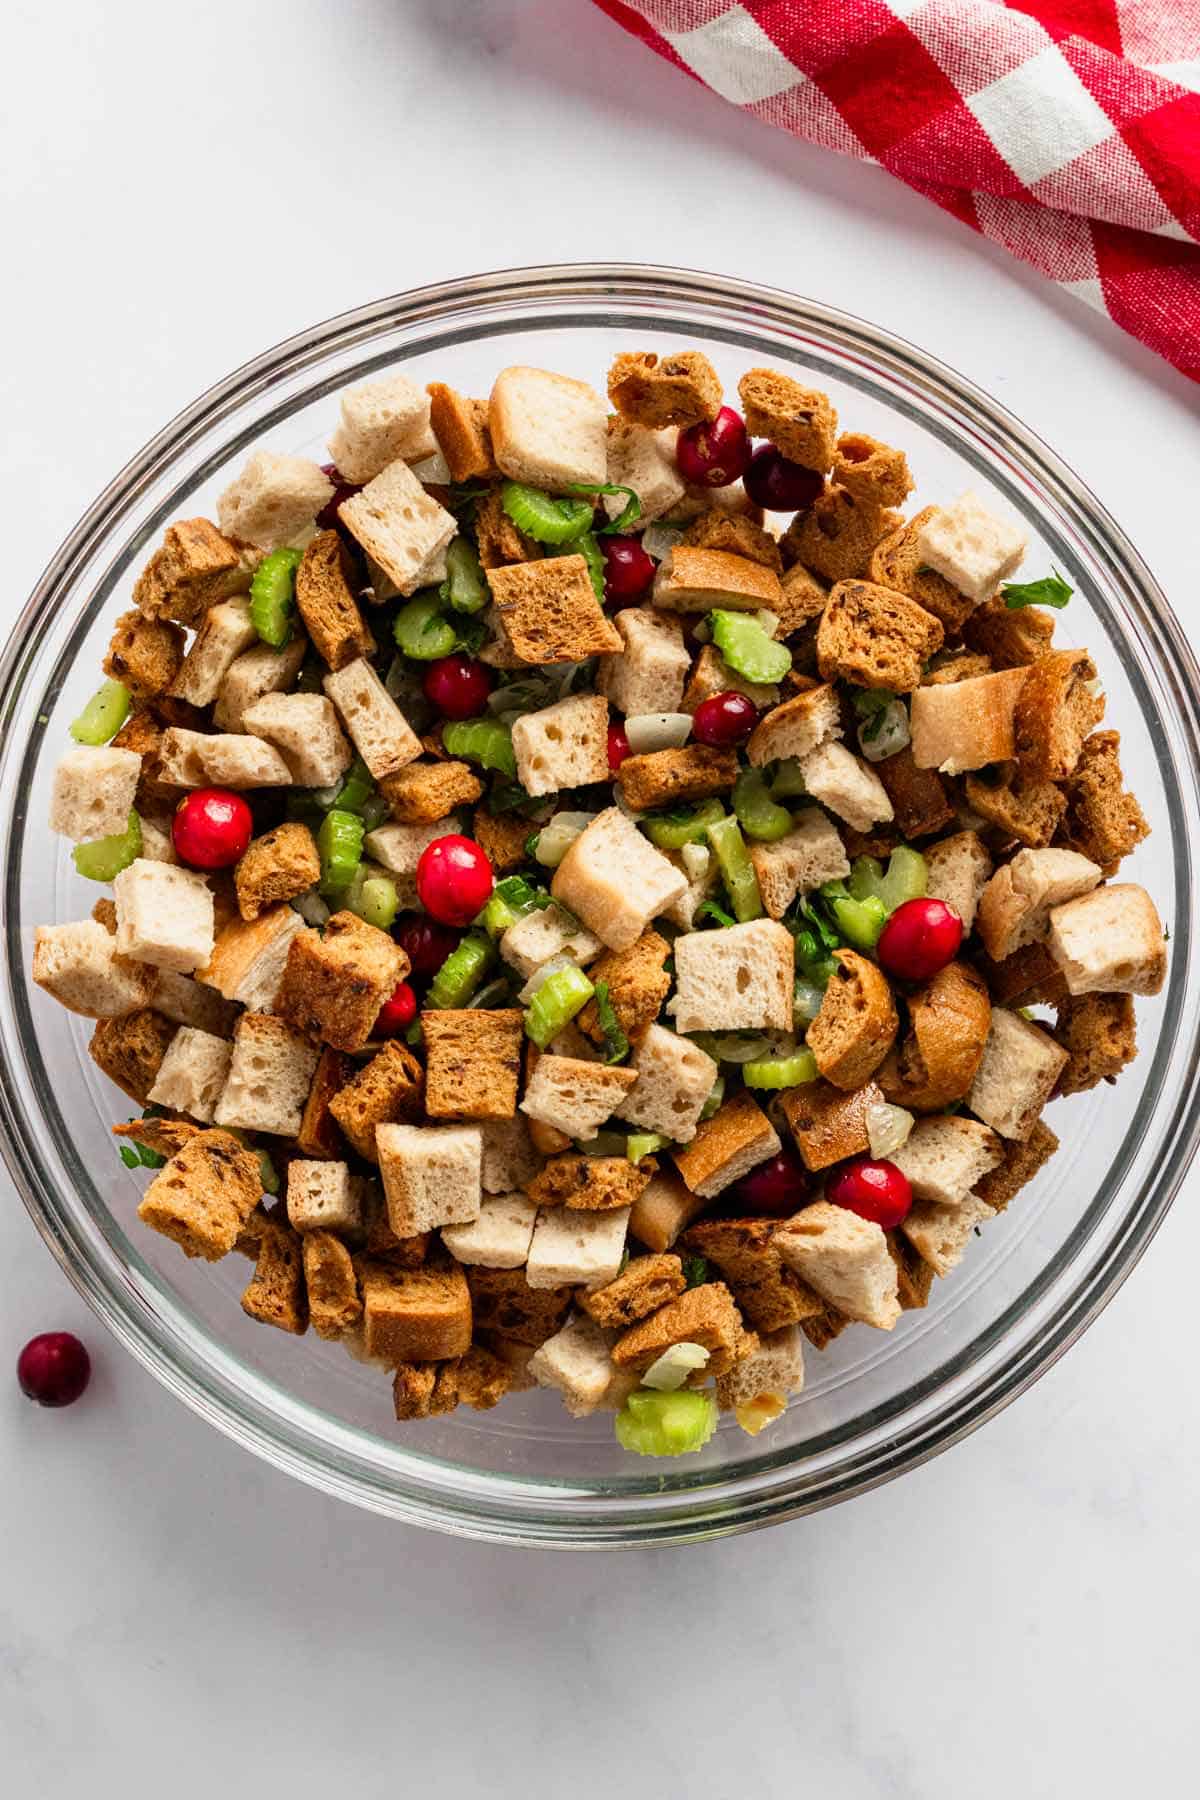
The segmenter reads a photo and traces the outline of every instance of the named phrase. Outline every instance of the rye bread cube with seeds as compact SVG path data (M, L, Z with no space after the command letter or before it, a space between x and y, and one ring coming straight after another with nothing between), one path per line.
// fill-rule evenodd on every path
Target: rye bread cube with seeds
M243 920L254 921L271 905L296 898L316 885L320 877L320 858L311 830L301 822L288 822L252 841L235 867L234 877L239 909Z
M821 675L826 681L841 680L860 687L909 694L920 685L923 664L941 647L944 635L941 623L911 598L862 580L844 580L833 586L817 633L817 658Z
M564 1206L572 1210L586 1212L603 1212L631 1206L648 1185L655 1166L652 1157L633 1165L626 1155L600 1156L568 1153L550 1158L526 1188L528 1197L542 1207Z
M241 1297L242 1310L252 1319L294 1335L304 1335L310 1319L305 1281L302 1242L298 1234L283 1221L273 1218L267 1221L259 1241L254 1275Z
M699 1221L686 1232L682 1247L710 1263L726 1282L747 1322L757 1331L770 1332L818 1316L825 1303L782 1260L772 1241L781 1221L769 1218L716 1219Z
M575 552L533 562L506 565L486 571L497 623L504 642L521 662L541 666L564 662L578 662L597 654L619 652L624 646L620 636L599 605L584 558Z
M697 1374L696 1386L731 1370L745 1347L746 1336L734 1298L724 1283L717 1281L694 1287L666 1303L655 1313L631 1327L614 1343L612 1355L617 1366L642 1374L676 1343L695 1343L709 1351L709 1361Z
M747 429L753 437L764 437L772 441L787 459L819 472L827 472L833 464L837 439L837 415L827 395L818 390L810 389L774 368L757 367L746 372L737 385Z
M661 356L653 352L619 352L610 367L607 380L608 396L621 418L650 429L684 428L716 418L723 396L720 380L708 359L698 351L683 351Z
M336 708L351 739L374 779L381 781L414 761L422 752L421 742L373 668L364 658L358 658L325 676L323 682L325 693Z
M611 807L600 813L568 849L555 872L551 885L551 894L579 918L613 951L632 948L653 918L682 896L688 887L687 877L654 848L619 808Z
M328 1231L314 1230L302 1235L302 1261L312 1329L322 1339L336 1340L359 1325L362 1315L362 1306L350 1251L340 1239Z
M447 1258L439 1258L411 1271L364 1258L359 1265L363 1310L364 1345L368 1356L394 1368L400 1363L440 1361L465 1355L471 1345L472 1313L470 1293L460 1265Z
M737 779L738 763L736 750L697 744L626 756L618 768L617 779L625 805L634 812L664 809L729 792Z
M518 780L530 795L538 797L573 788L611 780L607 751L608 707L604 698L597 694L570 696L536 712L526 713L514 721L511 735Z
M149 1094L176 1030L175 1024L149 1007L122 1017L98 1020L89 1042L89 1056L109 1079L140 1106L145 1107L149 1101Z
M377 647L351 589L351 561L342 536L334 529L320 532L306 550L295 577L296 605L316 651L333 671L351 661L372 656Z
M1104 1081L1112 1081L1137 1055L1135 1012L1132 997L1126 994L1090 993L1059 1002L1054 1033L1056 1040L1069 1054L1070 1060L1059 1079L1057 1093L1064 1094L1087 1091Z
M293 1138L300 1129L304 1105L316 1070L319 1052L300 1034L279 1018L246 1012L238 1022L228 1077L213 1114L217 1125Z
M430 424L430 397L400 372L345 390L340 397L340 420L328 442L329 455L345 483L366 484L397 458L413 463L430 455L435 447Z
M59 760L54 771L48 823L51 830L78 842L122 834L127 830L143 762L139 753L111 746L96 748L81 746L66 752Z
M342 1134L331 1111L332 1102L347 1084L355 1070L355 1064L340 1052L325 1046L321 1053L305 1104L296 1142L300 1155L311 1159L337 1161L346 1153Z
M187 1255L215 1262L232 1250L247 1219L263 1195L258 1155L224 1131L208 1129L191 1137L157 1174L138 1207L138 1216L146 1225L177 1242Z
M468 1223L478 1218L481 1208L481 1144L478 1126L464 1124L435 1126L386 1123L376 1126L376 1144L391 1230L403 1239L447 1224Z
M607 1330L625 1330L680 1295L687 1286L679 1256L667 1254L651 1254L634 1257L614 1280L600 1287L589 1288L580 1293L578 1303L586 1314Z
M134 704L140 704L157 696L170 687L178 672L184 656L185 634L179 626L164 619L148 619L134 608L117 619L103 666L104 674L126 686Z
M217 503L218 524L226 537L268 551L292 543L313 524L318 513L334 498L335 488L319 466L309 459L262 450L252 453L234 481L222 492Z
M457 533L457 520L429 494L402 459L393 460L362 489L341 503L337 512L342 523L372 559L383 569L401 595L408 596L427 583L431 571Z
M429 1118L478 1120L512 1117L516 1110L524 1021L522 1010L470 1008L455 1010L426 1010L420 1015L426 1056L425 1108Z
M506 477L555 493L567 491L575 484L603 484L607 473L607 410L601 396L586 383L554 372L514 365L501 371L494 381L489 401L488 424L495 461Z
M904 452L893 448L864 433L844 433L837 439L832 469L832 479L856 497L871 499L886 507L899 506L913 489L913 484Z
M701 1121L692 1140L685 1146L673 1148L670 1154L688 1190L704 1199L711 1199L759 1164L780 1153L781 1145L778 1134L749 1092L743 1089L727 1099L709 1119Z
M1036 661L1028 671L1017 698L1013 716L1016 759L1023 775L1029 781L1060 782L1067 780L1075 770L1086 737L1104 716L1105 697L1098 687L1096 666L1085 650L1050 651Z
M671 978L666 966L672 948L667 940L655 930L646 930L628 950L605 952L588 971L595 987L604 984L619 1027L631 1041L657 1017L670 988ZM596 1003L592 998L573 1021L596 1045L606 1042Z
M146 619L168 619L190 629L198 626L210 606L249 589L255 560L226 538L205 518L177 521L166 528L162 544L139 575L133 590L133 602Z
M417 1121L423 1112L424 1071L412 1051L393 1039L353 1076L329 1102L329 1112L358 1155L369 1161L377 1161L376 1128L382 1124Z
M346 1052L361 1049L369 1040L381 1008L410 970L408 957L387 933L370 925L346 910L331 916L321 937L313 933L293 939L276 1005L281 1017L307 1036Z
M780 1098L779 1107L808 1171L818 1172L840 1161L867 1153L869 1149L867 1118L870 1108L884 1102L884 1095L878 1084L871 1082L848 1094L823 1081L785 1091Z
M458 806L472 805L483 796L483 783L467 763L452 760L443 762L414 762L381 780L379 787L395 821L407 824L427 824L448 818Z

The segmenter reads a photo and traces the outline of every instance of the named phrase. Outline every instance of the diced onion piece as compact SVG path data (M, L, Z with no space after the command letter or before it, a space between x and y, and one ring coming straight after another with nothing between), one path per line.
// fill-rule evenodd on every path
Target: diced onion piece
M682 747L689 737L693 722L692 715L680 712L637 715L625 719L625 729L631 753L642 754L665 749Z
M517 996L519 1003L523 1006L527 1006L545 979L562 969L577 966L573 958L565 952L558 952L533 971Z
M907 747L910 741L909 715L902 701L894 698L881 712L862 722L858 728L858 741L862 754L867 761L875 763L892 756Z
M710 1352L701 1345L689 1341L672 1345L655 1360L641 1377L644 1386L664 1392L672 1392L681 1389L691 1374L705 1368L710 1359Z
M742 1064L777 1056L789 1056L795 1053L797 1047L795 1039L791 1034L745 1033L715 1033L703 1047L720 1062Z
M536 849L536 860L545 867L556 868L571 845L593 821L599 815L589 812L573 812L563 811L555 814L539 833Z
M777 636L780 620L779 615L767 608L757 609L754 616L770 638L774 638Z
M327 923L331 915L330 909L315 889L311 889L292 900L291 904L309 926L320 927Z
M779 1418L786 1409L786 1398L776 1393L763 1393L750 1400L739 1403L734 1409L734 1416L741 1429L749 1435L756 1436L767 1426Z
M702 881L708 874L711 861L711 852L706 845L698 843L685 843L680 852L685 871L690 881L694 883Z
M651 558L661 563L683 539L684 533L681 529L659 523L651 523L642 534L642 547Z
M452 484L453 478L449 465L439 448L419 461L410 463L411 471L423 485L431 485L448 486Z
M904 1146L915 1124L914 1114L901 1107L883 1102L875 1102L866 1109L866 1125L871 1156L876 1159L888 1158Z

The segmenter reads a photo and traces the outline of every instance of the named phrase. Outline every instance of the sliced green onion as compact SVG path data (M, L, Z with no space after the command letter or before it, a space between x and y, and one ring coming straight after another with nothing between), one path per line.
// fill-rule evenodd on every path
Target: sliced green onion
M740 772L734 786L732 798L734 811L744 833L751 838L762 841L777 841L786 835L792 826L791 813L771 799L761 768L747 768Z
M701 1122L713 1116L719 1109L724 1099L725 1087L725 1076L718 1074L708 1098L705 1102L699 1115Z
M638 825L659 849L681 849L685 844L702 842L706 839L707 827L726 816L721 801L710 797L693 806L684 806L666 814L644 816Z
M496 952L489 939L477 933L469 933L447 957L435 975L428 991L428 1006L434 1010L457 1009L465 1007L496 960Z
M130 693L123 684L114 680L106 680L88 702L69 728L71 737L79 744L95 747L108 743L126 721L130 708Z
M713 1436L717 1423L717 1408L714 1396L706 1391L683 1389L677 1392L638 1390L631 1394L615 1420L615 1434L622 1448L635 1454L667 1457L699 1451Z
M591 527L595 508L585 500L555 499L537 488L514 481L505 481L501 488L501 503L507 515L520 530L536 542L553 545L569 543Z
M416 661L432 661L448 655L455 649L458 639L457 631L440 610L440 601L436 590L428 590L411 598L397 613L393 627L394 640L401 653Z
M317 846L321 862L320 893L334 893L349 886L357 873L361 862L364 834L363 821L357 815L334 808L327 813L317 835Z
M763 906L756 875L748 854L737 820L733 818L724 818L707 826L706 834L717 861L735 917L740 923L763 917Z
M371 876L363 882L356 912L365 922L382 930L388 930L396 918L399 908L399 899L395 883L387 876Z
M1075 590L1055 571L1050 576L1025 584L1004 584L1001 589L1006 608L1010 610L1018 610L1031 605L1042 605L1057 609L1065 607Z
M779 1089L795 1087L815 1081L819 1076L814 1054L805 1047L785 1056L771 1057L746 1063L741 1068L746 1087L762 1089Z
M260 562L253 575L250 587L250 620L260 639L275 648L282 648L290 640L295 600L295 574L303 558L300 550L283 548L271 552Z
M480 718L447 722L442 729L442 743L450 756L459 757L515 779L516 767L510 729L496 718Z
M635 1164L663 1149L668 1148L673 1142L672 1138L656 1133L631 1133L626 1142L626 1155L629 1161Z
M643 509L641 501L635 490L627 485L608 483L591 484L573 483L568 485L568 491L572 494L616 495L623 494L629 497L621 513L608 524L598 528L598 536L623 532L641 517Z
M777 683L792 667L791 651L769 636L757 619L744 613L715 609L709 614L713 640L728 666L747 680L759 684Z
M605 1059L606 1064L618 1064L628 1055L630 1048L628 1037L622 1028L612 1005L608 982L601 980L595 984L595 997L598 1020L606 1042L607 1052Z
M451 543L446 553L447 576L439 588L439 597L443 603L458 612L472 614L479 612L488 604L490 595L476 549L468 538L460 536Z
M136 812L131 811L128 825L125 832L78 844L72 852L75 869L83 878L103 882L110 882L139 856L142 850L142 835L140 821Z
M547 977L532 996L525 1015L525 1033L540 1049L544 1049L564 1028L594 994L593 984L583 970L571 965L559 969Z

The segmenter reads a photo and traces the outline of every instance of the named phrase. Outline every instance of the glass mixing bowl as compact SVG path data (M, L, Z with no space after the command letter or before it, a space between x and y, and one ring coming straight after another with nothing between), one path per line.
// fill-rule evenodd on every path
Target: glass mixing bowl
M678 1542L754 1527L832 1503L898 1475L971 1431L1030 1384L1086 1328L1132 1268L1168 1207L1196 1145L1199 997L1192 945L1192 852L1197 839L1197 663L1145 564L1093 496L1041 442L993 400L923 352L837 310L743 282L671 269L589 265L504 272L417 290L339 317L269 351L197 400L119 474L56 553L17 625L0 665L4 935L0 1128L11 1173L43 1237L93 1309L166 1386L240 1443L328 1492L417 1524L523 1545L590 1547ZM195 1264L135 1220L145 1177L123 1169L108 1128L131 1110L86 1056L90 1023L65 1013L28 982L33 926L87 916L97 889L75 876L66 843L46 830L49 780L72 718L95 686L115 614L128 605L133 579L171 518L212 512L216 494L256 445L323 457L339 389L392 368L483 395L499 367L519 362L564 370L601 386L614 351L702 345L732 392L745 367L769 361L830 392L844 422L906 449L923 503L972 487L1026 523L1033 575L1058 568L1077 590L1058 627L1060 641L1089 647L1099 667L1130 778L1154 831L1122 871L1150 887L1171 930L1169 985L1159 999L1138 1002L1140 1057L1117 1083L1053 1106L1061 1151L1004 1216L988 1225L957 1272L889 1335L857 1327L808 1360L808 1385L780 1421L754 1440L726 1421L703 1453L677 1462L642 1462L617 1450L610 1414L575 1422L545 1393L518 1396L494 1411L398 1427L385 1374L310 1336L300 1341L249 1322L237 1305L247 1263Z

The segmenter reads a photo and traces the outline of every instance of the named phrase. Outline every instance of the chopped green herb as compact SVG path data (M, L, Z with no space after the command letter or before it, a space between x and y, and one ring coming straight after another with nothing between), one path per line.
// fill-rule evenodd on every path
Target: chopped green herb
M710 1277L710 1266L704 1255L692 1254L684 1257L682 1261L683 1274L688 1288L693 1288L706 1284Z
M1005 584L1001 590L1006 608L1010 610L1018 610L1031 605L1042 605L1057 609L1063 609L1075 591L1055 570L1051 575L1032 582L1021 584Z
M127 1169L137 1169L140 1165L140 1159L136 1150L129 1144L123 1143L118 1147L120 1159Z
M630 1048L629 1041L619 1022L611 1001L608 982L601 980L595 984L595 999L599 1023L605 1038L607 1049L605 1061L608 1065L621 1062L629 1053Z
M628 496L626 504L618 516L607 525L597 528L597 535L605 535L623 532L640 518L643 510L639 496L633 488L625 485L608 483L594 484L572 483L567 488L571 494L617 495L622 494Z
M706 918L712 918L718 926L723 927L733 926L738 921L715 901L710 898L704 901L697 909L694 916L696 921Z

